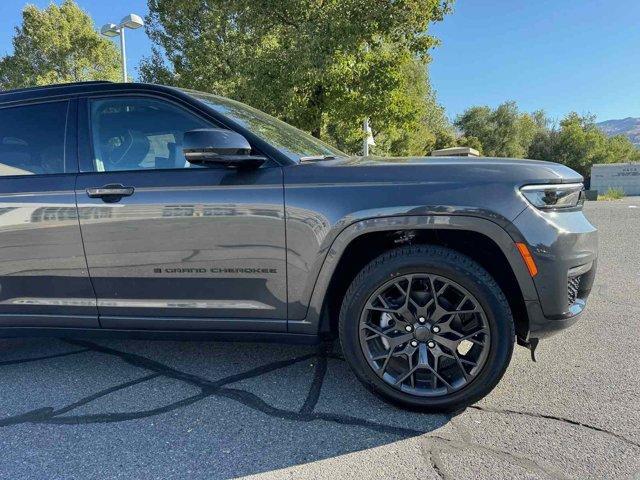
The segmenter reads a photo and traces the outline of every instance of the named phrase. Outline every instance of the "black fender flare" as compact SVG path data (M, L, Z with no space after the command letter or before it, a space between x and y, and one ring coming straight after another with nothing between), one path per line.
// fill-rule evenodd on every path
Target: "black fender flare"
M358 237L373 232L429 229L434 230L466 230L481 234L492 240L501 250L508 262L517 280L525 302L539 302L538 295L533 281L514 242L522 241L517 231L508 232L500 225L485 218L461 215L422 215L418 216L396 216L369 218L352 223L341 231L336 237L329 248L316 279L309 303L306 317L301 320L289 320L288 329L289 333L319 334L322 310L327 291L334 273L348 245Z

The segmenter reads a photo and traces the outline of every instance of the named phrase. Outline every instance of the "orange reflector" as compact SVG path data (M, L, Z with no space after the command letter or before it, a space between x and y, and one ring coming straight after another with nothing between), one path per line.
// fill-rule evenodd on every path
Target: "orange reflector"
M531 254L526 244L522 243L516 242L516 245L528 269L531 276L533 277L537 275L538 271L537 267Z

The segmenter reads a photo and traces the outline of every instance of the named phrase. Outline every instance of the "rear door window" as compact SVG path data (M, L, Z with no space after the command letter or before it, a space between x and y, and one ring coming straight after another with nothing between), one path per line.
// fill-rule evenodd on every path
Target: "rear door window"
M66 173L64 152L65 148L65 138L68 101L62 101L3 108L0 108L0 176L16 176Z

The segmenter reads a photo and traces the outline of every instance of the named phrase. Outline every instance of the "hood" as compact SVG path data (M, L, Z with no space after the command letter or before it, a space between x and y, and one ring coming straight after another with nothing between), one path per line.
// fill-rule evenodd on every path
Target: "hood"
M314 164L329 167L379 167L384 170L393 169L404 174L409 174L414 169L430 171L435 177L463 177L468 179L489 181L498 179L524 185L530 183L569 183L582 182L583 178L580 174L568 167L557 163L536 160L490 157L354 157L318 162Z

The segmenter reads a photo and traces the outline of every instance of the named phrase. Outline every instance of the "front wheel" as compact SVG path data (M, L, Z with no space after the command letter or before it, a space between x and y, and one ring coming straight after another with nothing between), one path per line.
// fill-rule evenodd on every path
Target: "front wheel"
M514 343L514 325L507 299L492 277L475 261L453 250L437 246L409 246L384 253L367 265L353 281L345 296L340 313L339 332L344 356L361 382L384 399L405 407L427 411L449 411L465 407L488 394L500 380L510 361Z

